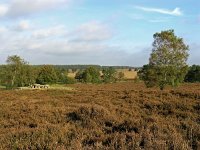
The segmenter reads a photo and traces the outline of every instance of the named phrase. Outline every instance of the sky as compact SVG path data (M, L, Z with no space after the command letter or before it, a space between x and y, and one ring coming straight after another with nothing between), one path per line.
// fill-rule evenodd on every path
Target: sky
M188 64L200 64L200 1L196 0L173 0L168 1L148 0L0 0L0 64L5 63L8 56L15 55L20 56L31 64L84 64L115 65L140 66L148 63L149 57L152 50L153 34L165 30L174 29L176 35L183 38L185 43L190 46Z

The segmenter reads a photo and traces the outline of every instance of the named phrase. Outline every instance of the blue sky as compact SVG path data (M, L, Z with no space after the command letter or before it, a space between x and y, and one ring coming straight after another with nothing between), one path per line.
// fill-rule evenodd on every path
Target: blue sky
M171 1L145 0L69 0L0 0L0 63L4 63L8 55L19 55L32 64L89 64L112 65L118 65L141 66L148 63L148 59L151 52L154 33L164 30L174 29L177 36L183 37L185 42L190 46L190 56L188 62L190 64L200 64L200 42L200 3L196 0L175 0Z

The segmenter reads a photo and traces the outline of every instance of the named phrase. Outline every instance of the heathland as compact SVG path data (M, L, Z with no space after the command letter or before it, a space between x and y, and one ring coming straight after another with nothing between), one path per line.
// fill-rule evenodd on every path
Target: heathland
M67 85L68 89L26 90L0 90L0 149L4 150L17 149L110 149L175 149L180 150L191 149L198 150L200 147L200 83L192 83L184 84L177 88L166 87L163 91L156 88L146 88L142 82L137 83L133 82L119 82L108 84L81 84Z

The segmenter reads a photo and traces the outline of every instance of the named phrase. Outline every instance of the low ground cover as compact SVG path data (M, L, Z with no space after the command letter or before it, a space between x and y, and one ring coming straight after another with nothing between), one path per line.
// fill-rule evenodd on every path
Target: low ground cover
M91 149L196 149L200 149L200 84L185 84L175 89L166 88L163 92L155 88L147 89L142 83L124 82L119 83L94 85L90 84L81 84L69 85L71 90L61 89L55 86L55 89L40 90L0 90L0 149Z

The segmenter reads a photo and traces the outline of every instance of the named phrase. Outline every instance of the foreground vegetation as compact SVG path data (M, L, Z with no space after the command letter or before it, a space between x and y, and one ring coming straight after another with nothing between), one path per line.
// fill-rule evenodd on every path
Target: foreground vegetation
M3 90L0 91L0 149L4 150L17 149L178 149L192 149L196 150L200 148L200 84L185 84L175 89L167 87L163 92L155 88L147 89L143 83L121 82L123 83L93 85L91 84L81 84L69 85L73 90L27 90L23 91Z

